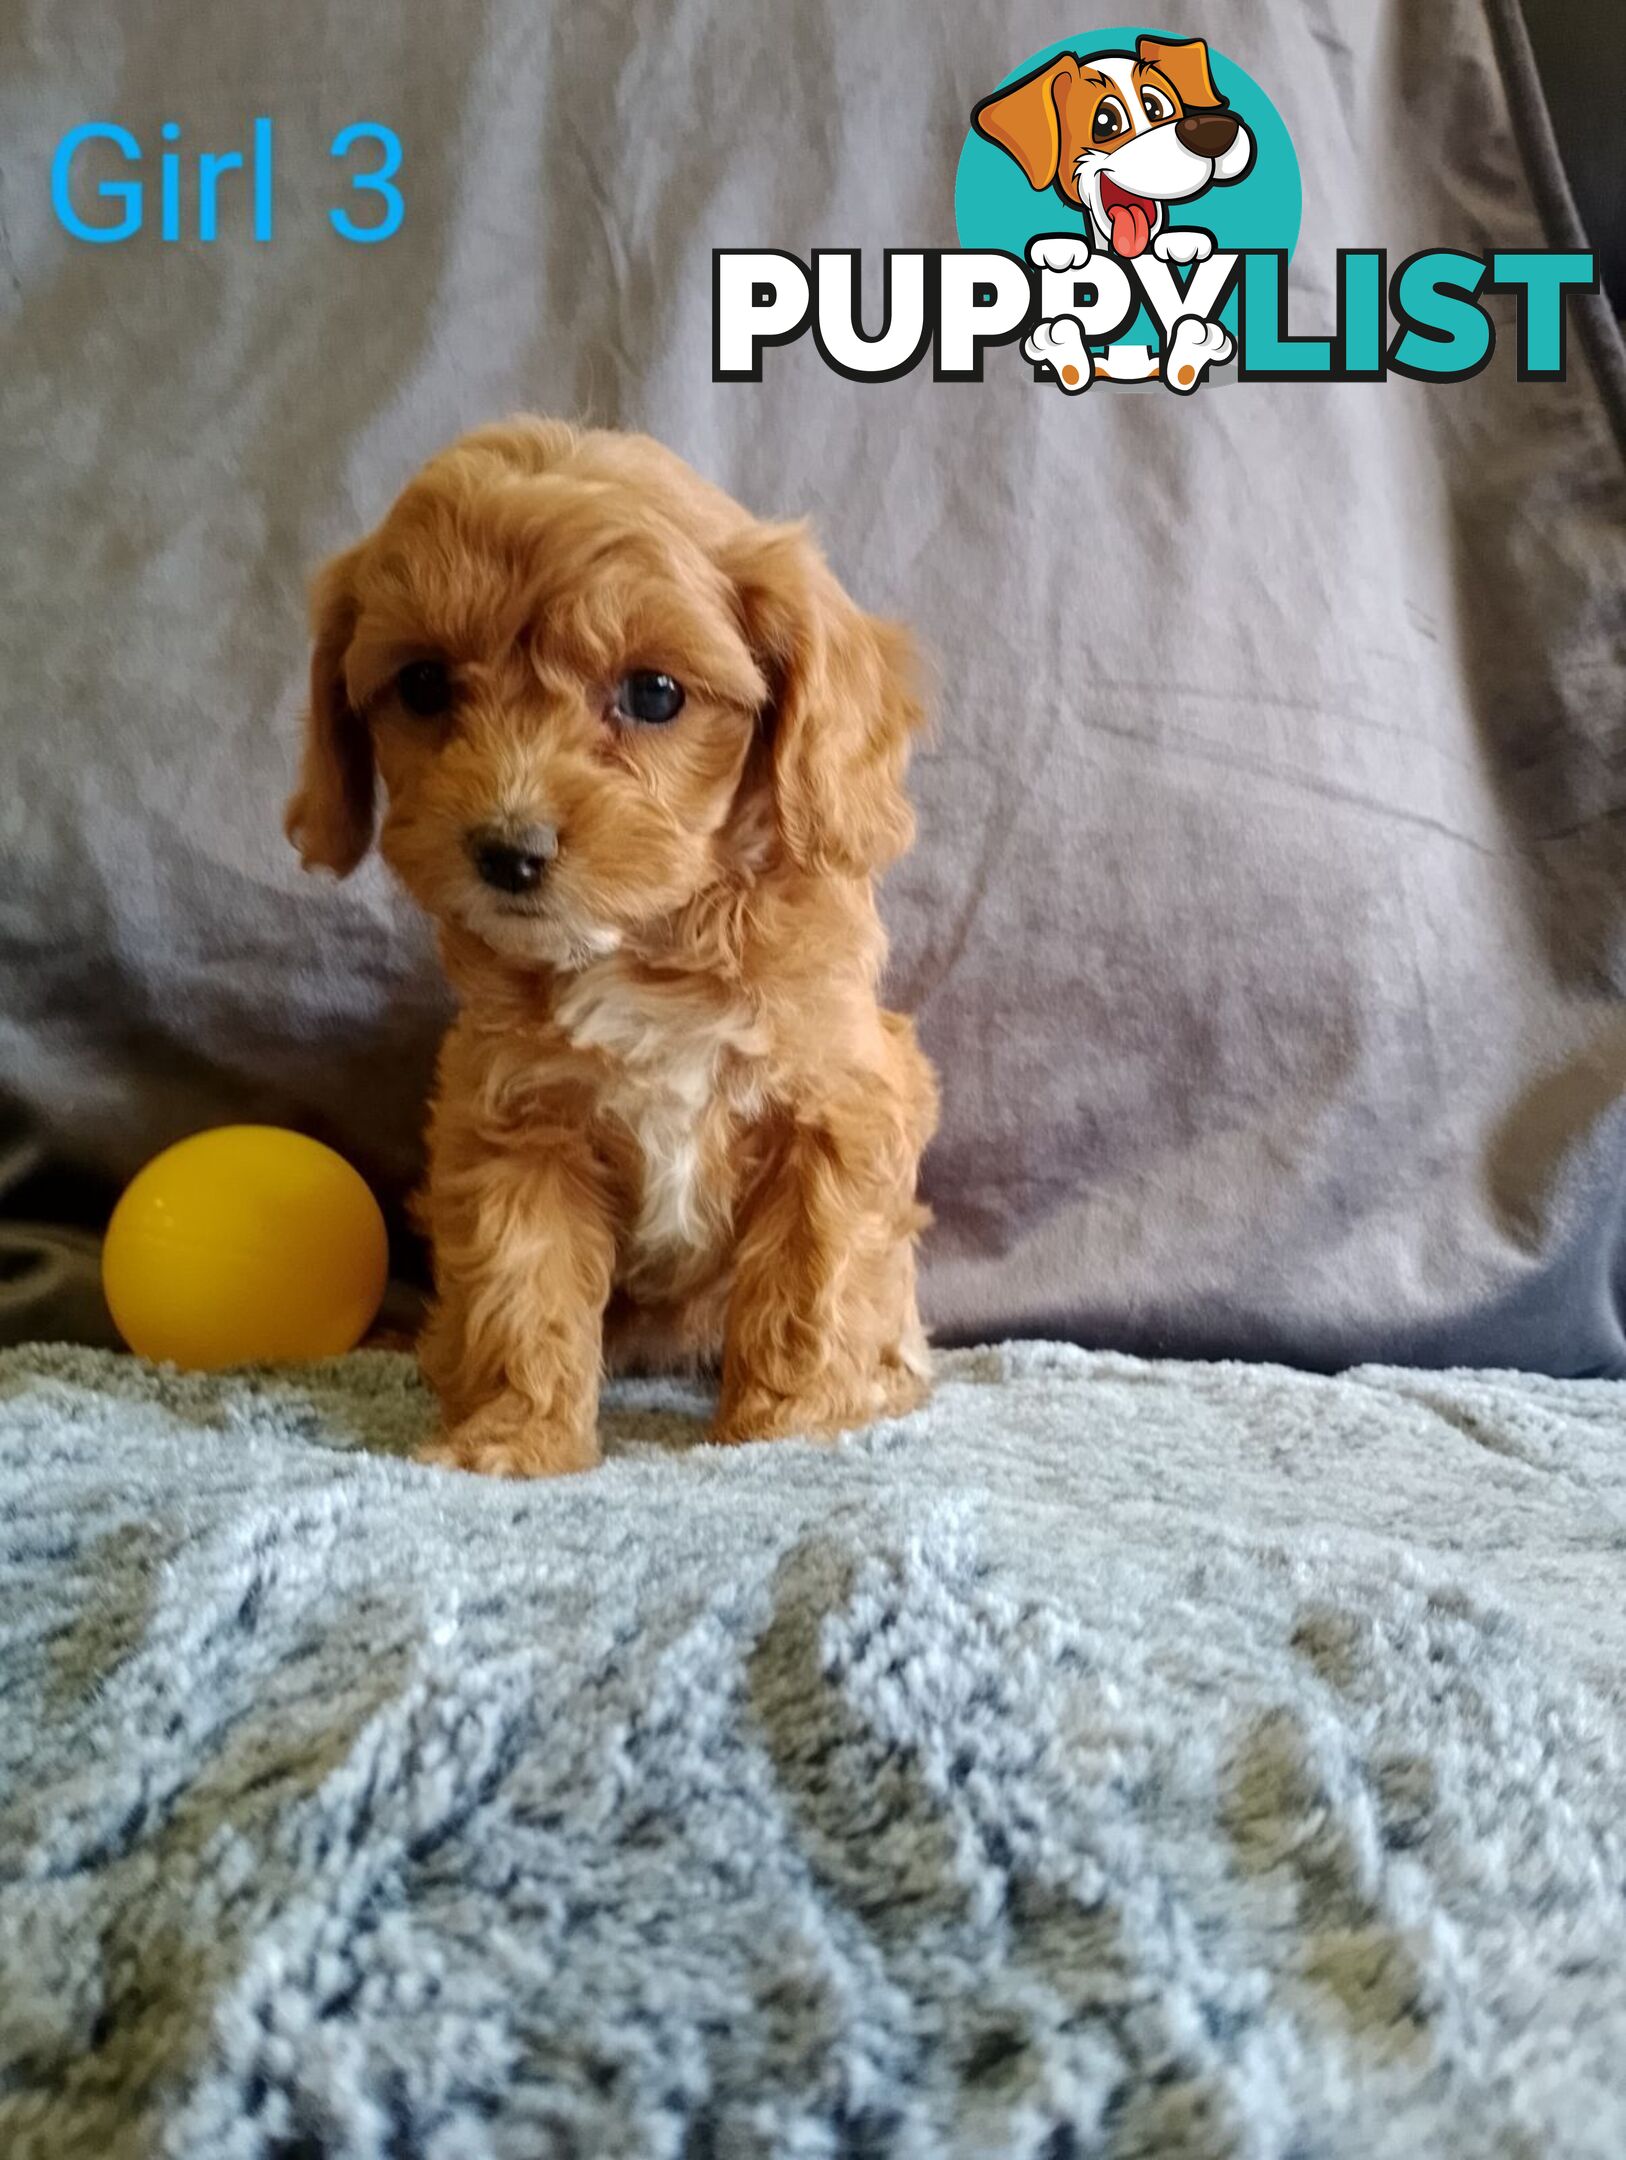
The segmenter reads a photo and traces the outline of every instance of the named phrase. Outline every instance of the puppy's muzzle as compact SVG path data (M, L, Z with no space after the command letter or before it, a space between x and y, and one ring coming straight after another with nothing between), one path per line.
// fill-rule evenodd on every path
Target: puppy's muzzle
M1236 139L1239 129L1238 117L1228 112L1215 111L1187 113L1175 124L1175 136L1185 148L1206 159L1218 159L1228 151Z
M558 835L552 826L535 825L520 827L478 827L467 835L466 846L477 873L484 884L499 892L515 896L530 894L541 885L549 865L558 853Z

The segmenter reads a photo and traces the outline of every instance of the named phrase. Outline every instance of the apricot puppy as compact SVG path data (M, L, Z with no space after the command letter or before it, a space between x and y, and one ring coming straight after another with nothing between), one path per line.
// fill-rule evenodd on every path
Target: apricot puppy
M923 1401L930 1372L914 1292L918 1159L936 1124L935 1081L908 1022L876 1001L884 945L871 880L913 837L902 774L920 715L906 634L857 610L801 527L760 523L651 440L522 418L473 433L429 463L372 533L317 576L310 703L300 784L286 822L305 863L347 875L373 842L377 780L386 798L379 838L385 861L433 918L461 1012L441 1052L420 1218L433 1246L436 1295L420 1354L445 1416L434 1460L513 1476L577 1471L596 1463L600 1367L721 1362L719 1440L829 1433Z

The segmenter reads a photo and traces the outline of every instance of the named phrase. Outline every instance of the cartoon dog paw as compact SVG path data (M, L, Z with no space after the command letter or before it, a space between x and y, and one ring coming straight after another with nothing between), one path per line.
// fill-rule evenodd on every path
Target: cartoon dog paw
M1182 395L1189 394L1202 380L1208 368L1222 365L1231 358L1235 342L1221 324L1206 322L1194 317L1184 317L1177 323L1164 357L1163 377L1168 387Z
M1092 258L1089 237L1085 233L1038 235L1029 241L1026 252L1028 261L1042 271L1064 273L1086 267Z
M1094 364L1076 320L1068 315L1038 323L1023 341L1022 352L1036 368L1049 366L1063 392L1073 396L1088 388L1093 378Z
M1213 254L1215 244L1213 236L1202 229L1191 227L1169 227L1158 235L1151 245L1154 256L1166 263L1193 264L1206 260Z

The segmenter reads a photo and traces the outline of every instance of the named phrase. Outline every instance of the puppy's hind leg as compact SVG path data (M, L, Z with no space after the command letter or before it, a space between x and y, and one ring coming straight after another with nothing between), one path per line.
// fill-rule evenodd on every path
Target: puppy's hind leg
M1210 367L1224 365L1235 351L1234 340L1220 323L1202 321L1194 317L1185 317L1178 322L1169 340L1162 371L1165 384L1179 395L1188 395L1202 383Z
M1062 316L1038 323L1023 340L1022 351L1037 372L1047 370L1066 395L1076 395L1089 387L1095 376L1095 365L1077 321L1072 316Z

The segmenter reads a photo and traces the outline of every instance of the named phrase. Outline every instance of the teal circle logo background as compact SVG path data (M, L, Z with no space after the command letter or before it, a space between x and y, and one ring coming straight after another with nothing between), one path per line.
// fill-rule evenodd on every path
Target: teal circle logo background
M1169 225L1198 225L1213 233L1218 250L1283 249L1290 255L1298 239L1302 210L1302 189L1297 158L1285 124L1258 83L1225 55L1210 46L1209 57L1215 85L1255 138L1256 154L1252 168L1240 182L1216 185L1189 201L1168 206ZM1033 190L1013 158L968 127L956 174L954 203L957 232L962 249L999 249L1023 258L1028 242L1038 235L1085 230L1085 214L1064 202L1054 189ZM1006 87L1065 53L1085 58L1096 52L1133 52L1138 37L1175 34L1150 24L1104 28L1064 38L1034 53L983 94ZM1144 309L1120 340L1129 343L1157 343L1155 328ZM1220 318L1234 332L1236 301L1233 293Z

